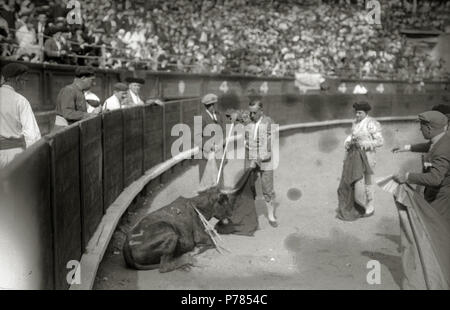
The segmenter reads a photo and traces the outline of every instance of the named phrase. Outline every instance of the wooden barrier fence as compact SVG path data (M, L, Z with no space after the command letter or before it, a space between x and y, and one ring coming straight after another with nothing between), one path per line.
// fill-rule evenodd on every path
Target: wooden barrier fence
M67 289L71 285L67 280L71 264L78 262L106 212L125 188L138 179L148 170L170 157L170 144L164 142L171 140L169 127L191 116L198 110L200 101L196 98L175 101L164 106L139 106L110 112L90 118L74 124L58 132L46 136L37 143L18 156L0 175L1 217L4 228L2 232L2 242L17 250L5 255L5 263L18 263L9 267L9 273L15 273L14 279L0 276L0 282L1 287L35 289ZM32 276L20 277L23 268L28 268Z

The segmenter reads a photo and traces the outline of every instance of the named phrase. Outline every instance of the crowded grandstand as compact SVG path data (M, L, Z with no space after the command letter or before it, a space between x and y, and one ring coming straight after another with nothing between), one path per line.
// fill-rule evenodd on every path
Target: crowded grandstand
M450 1L417 1L397 0L381 1L381 25L367 24L367 10L365 1L335 0L322 1L290 0L255 1L241 0L112 1L108 0L74 1L78 5L72 7L62 0L47 1L37 0L0 0L0 54L4 59L75 65L88 65L111 69L170 71L193 73L240 74L277 77L292 76L299 72L319 73L326 76L407 80L439 80L447 76L445 60L432 56L416 45L407 43L409 33L427 33L434 36L450 31Z

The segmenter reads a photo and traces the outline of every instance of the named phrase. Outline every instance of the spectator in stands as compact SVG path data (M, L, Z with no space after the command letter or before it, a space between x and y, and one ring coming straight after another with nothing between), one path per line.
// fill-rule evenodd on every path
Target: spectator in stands
M54 0L53 6L52 4L50 8L50 12L49 16L52 21L55 21L60 17L66 18L69 11L66 7L66 5L64 1L62 0Z
M74 30L74 34L71 40L71 51L77 55L83 56L89 54L87 53L91 50L88 43L88 39L84 33L82 28L77 28ZM81 57L76 59L76 63L81 66L85 64L85 59Z
M62 32L66 31L68 30L64 28L54 27L50 29L49 28L48 33L51 37L46 40L44 45L45 59L46 61L60 63L67 63L67 57L68 52L65 48L64 43L62 37Z
M16 53L17 59L34 62L38 62L40 53L40 48L37 44L36 32L35 31L32 18L25 17L22 22L21 20L18 21L22 24L16 33L16 38L19 44L19 48Z
M107 55L110 61L105 66L109 68L124 67L130 69L172 70L176 68L189 72L240 73L262 75L294 75L300 70L331 75L345 75L356 78L379 78L404 77L407 70L424 78L438 79L444 72L424 59L415 58L414 52L409 49L399 29L417 27L444 31L450 7L450 2L440 3L430 0L418 2L417 14L413 15L403 4L392 1L381 2L383 14L382 20L383 27L374 27L365 22L366 8L353 4L341 6L332 1L320 6L304 5L300 2L274 0L263 4L237 0L221 1L203 1L193 2L182 0L164 3L158 1L145 4L147 8L133 2L126 10L124 4L101 0L84 3L81 8L87 33L100 29L106 30L100 42L108 47ZM49 19L58 27L66 25L67 9L63 0L56 0L51 6ZM0 16L5 15L10 29L15 29L14 9L9 8L4 0L0 0ZM30 0L17 2L16 11L27 12ZM98 46L94 52L90 49L79 48L77 54L99 54ZM403 57L409 63L398 66ZM125 62L116 58L126 57L131 59ZM42 8L42 3L35 6Z
M22 0L20 3L20 8L17 14L20 17L18 18L23 18L24 16L28 16L27 17L31 16L34 11L35 8L35 4L30 0Z
M5 0L0 0L0 17L1 17L7 22L9 30L10 29L15 29L15 23L16 19L15 15L14 8L12 8L7 4Z
M145 84L145 80L140 78L136 78L128 77L130 78L126 78L126 82L129 83L129 89L127 95L127 102L129 102L133 105L142 105L145 103L144 102L141 98L140 94L141 86Z
M41 138L41 134L29 102L24 96L20 95L17 91L22 90L26 82L26 74L28 71L28 67L24 65L15 63L11 63L4 66L1 71L1 74L4 79L4 83L0 88L0 169L4 168L18 154Z
M4 18L0 16L0 27L1 35L4 35L2 36L7 37L9 33L9 27L7 22Z
M68 124L81 120L81 119L89 117L89 113L87 111L86 100L83 92L91 88L95 79L95 73L93 68L89 67L78 67L75 71L75 78L73 83L62 88L57 97L56 110L57 115L66 120Z
M123 108L123 107L128 106L127 101L126 103L128 89L128 85L124 83L117 83L113 86L114 91L113 95L106 100L103 106L103 110L106 111L110 111Z
M34 29L35 27L38 38L38 40L42 40L42 45L44 41L44 34L46 30L47 26L47 16L44 14L42 13L38 15L37 20L34 26Z

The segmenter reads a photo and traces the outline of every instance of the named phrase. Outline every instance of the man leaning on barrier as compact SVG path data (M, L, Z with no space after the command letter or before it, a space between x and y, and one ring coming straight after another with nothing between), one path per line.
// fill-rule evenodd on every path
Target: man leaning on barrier
M420 129L425 139L430 140L425 143L410 145L406 145L402 147L396 147L392 150L394 153L407 151L425 153L422 173L398 173L393 178L400 184L407 182L411 184L415 184L425 186L424 197L427 202L440 214L445 217L450 226L450 133L447 132L448 122L448 118L440 112L436 111L427 111L419 115Z
M4 79L4 83L0 88L0 169L4 168L15 156L23 151L27 147L34 143L41 138L41 134L29 102L24 96L16 92L20 90L24 87L26 81L25 77L29 67L21 64L11 63L4 66L1 72Z
M438 278L429 279L424 270L435 270L433 260L429 258L432 253L427 252L423 253L420 249L420 244L418 240L424 239L428 241L433 236L433 242L448 244L448 240L439 241L438 238L446 238L450 229L450 135L447 131L448 118L438 111L428 111L419 115L420 129L425 139L430 141L425 143L396 147L391 151L395 153L408 151L426 153L423 157L422 173L407 172L394 174L393 179L400 184L406 183L425 186L424 195L425 201L430 204L425 206L435 211L428 214L424 219L420 219L422 223L430 222L434 230L433 235L417 234L413 228L406 224L410 221L411 215L405 210L399 210L402 252L402 263L405 276L402 285L403 289L426 289L430 283L438 284ZM448 255L444 254L446 260L438 261L437 265L448 263ZM434 251L449 251L444 247L434 248ZM439 275L442 269L434 271ZM434 214L438 215L436 219L432 218Z
M57 126L65 126L90 116L90 115L87 111L87 106L85 97L83 92L91 88L95 79L95 73L93 68L89 67L77 67L75 74L75 78L72 84L70 84L62 88L57 96L56 109L57 116L55 124Z

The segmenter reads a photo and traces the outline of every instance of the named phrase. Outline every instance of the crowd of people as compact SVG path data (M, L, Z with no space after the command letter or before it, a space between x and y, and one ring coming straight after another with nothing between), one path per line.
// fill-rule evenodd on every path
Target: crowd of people
M368 12L363 1L338 0L318 1L304 1L201 0L149 1L139 4L128 0L122 1L97 0L82 2L80 8L81 23L67 23L68 18L75 19L74 11L66 8L66 2L62 0L45 1L35 0L0 0L0 43L2 56L31 61L39 62L39 38L43 41L44 61L68 64L91 65L114 69L126 68L197 73L235 73L270 76L292 76L298 72L317 72L327 76L348 76L357 78L438 79L446 75L445 64L408 45L401 29L418 29L444 32L449 25L450 2L433 0L419 1L414 13L409 0L381 1L381 25L374 25L367 22Z

